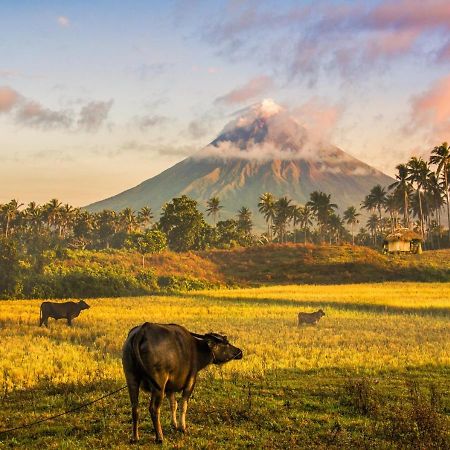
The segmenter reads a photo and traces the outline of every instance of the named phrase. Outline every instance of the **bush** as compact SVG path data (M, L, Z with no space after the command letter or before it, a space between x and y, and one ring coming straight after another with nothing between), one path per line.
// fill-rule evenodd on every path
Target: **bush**
M441 449L450 448L450 424L448 418L441 412L441 400L440 395L435 387L431 386L428 393L420 389L416 383L409 383L409 395L408 402L404 402L400 405L393 407L389 412L384 423L383 434L388 436L393 440L399 442L401 448L436 449Z
M155 283L151 284L149 276L145 277L142 273L138 277L120 268L106 267L101 267L97 265L93 265L90 267L47 267L42 274L34 275L30 276L26 281L26 285L25 294L30 297L39 298L68 298L79 297L83 298L92 297L115 297L131 295L143 295L151 292L150 283L153 287Z
M168 292L187 291L207 289L212 287L212 284L205 281L189 277L175 276L160 276L158 279L158 286L163 290Z

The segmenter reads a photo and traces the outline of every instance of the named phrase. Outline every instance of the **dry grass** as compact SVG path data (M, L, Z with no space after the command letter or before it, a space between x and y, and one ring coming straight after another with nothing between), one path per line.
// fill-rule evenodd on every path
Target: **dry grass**
M386 283L385 284L332 286L280 286L252 289L207 291L178 296L88 300L91 309L83 312L70 329L63 323L50 320L50 329L38 328L39 300L1 301L0 336L1 347L0 370L0 395L6 406L0 410L0 422L3 428L61 411L72 404L75 391L79 403L124 384L120 361L121 346L130 328L145 321L182 324L198 332L216 331L227 333L231 342L244 349L244 360L229 363L221 368L211 367L201 374L190 414L191 432L186 438L168 433L169 444L178 448L236 448L245 443L256 448L283 448L297 446L344 448L360 448L371 442L389 448L401 443L401 437L379 436L375 429L376 418L360 417L339 398L350 377L368 377L375 380L386 401L408 398L407 380L414 379L421 383L431 383L445 393L450 368L450 284ZM70 448L127 448L129 410L125 393L113 409L98 406L78 417L89 417L96 425L83 418L83 426L74 417L58 427L43 426L8 437L2 446ZM296 327L297 311L312 311L320 307L325 310L326 315L317 326ZM75 447L65 430L68 426L77 435ZM144 427L145 444L152 438L150 429ZM449 412L449 396L443 398L443 410Z

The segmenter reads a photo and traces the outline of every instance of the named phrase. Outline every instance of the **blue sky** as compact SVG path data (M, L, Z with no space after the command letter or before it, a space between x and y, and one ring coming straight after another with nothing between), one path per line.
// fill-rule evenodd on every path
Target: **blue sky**
M270 97L349 153L392 175L395 165L414 154L424 154L450 135L450 46L450 7L447 0L418 0L266 2L262 1L86 1L2 1L0 9L0 203L12 199L43 202L53 197L79 206L109 196L156 174L209 143L229 120L233 112Z

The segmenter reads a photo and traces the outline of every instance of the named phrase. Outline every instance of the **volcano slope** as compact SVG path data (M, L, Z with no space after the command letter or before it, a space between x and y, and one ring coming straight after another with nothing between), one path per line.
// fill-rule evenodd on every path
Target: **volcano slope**
M310 193L316 190L332 195L332 200L342 211L349 206L358 206L373 186L379 184L386 186L393 181L390 177L308 132L296 119L285 110L271 101L265 101L250 108L226 126L216 139L200 151L161 173L124 192L86 207L89 211L99 211L105 209L120 210L127 207L137 209L149 205L156 211L173 198L184 194L198 201L203 210L209 197L218 196L223 206L221 218L233 217L241 206L248 206L252 211L257 225L262 228L264 219L257 213L258 197L265 192L270 192L277 197L286 196L299 204L304 204L309 198Z

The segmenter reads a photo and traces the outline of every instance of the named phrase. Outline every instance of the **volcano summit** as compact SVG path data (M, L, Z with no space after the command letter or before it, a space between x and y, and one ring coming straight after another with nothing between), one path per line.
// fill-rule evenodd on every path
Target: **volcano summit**
M217 196L224 208L221 212L222 219L234 216L241 206L248 206L254 214L255 223L263 224L257 209L258 197L265 192L270 192L277 197L286 196L299 204L307 203L311 192L318 190L332 195L332 201L338 204L341 210L351 206L357 207L375 184L387 185L393 182L391 178L312 134L299 123L284 109L269 99L249 108L227 125L215 140L201 150L158 175L143 182L137 186L114 196L87 206L89 211L99 211L103 209L120 210L127 207L135 209L150 205L155 212L167 201L184 194L198 201L200 208L204 209L209 198Z

